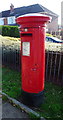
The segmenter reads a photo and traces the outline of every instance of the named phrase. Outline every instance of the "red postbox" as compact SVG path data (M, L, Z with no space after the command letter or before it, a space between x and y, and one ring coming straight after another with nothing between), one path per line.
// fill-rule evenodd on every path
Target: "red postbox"
M22 71L21 69L22 73L22 96L25 104L36 105L34 106L41 104L43 100L44 83L44 79L45 67L45 29L47 21L50 21L50 17L40 14L36 14L34 13L32 14L28 14L21 16L16 19L16 22L20 25L20 29L21 43L21 55Z

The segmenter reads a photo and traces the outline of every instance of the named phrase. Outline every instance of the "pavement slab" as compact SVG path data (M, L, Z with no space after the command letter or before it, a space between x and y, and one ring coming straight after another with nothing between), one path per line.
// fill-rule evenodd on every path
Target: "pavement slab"
M2 99L0 95L0 120L1 120L2 116Z
M7 102L3 102L2 107L2 118L27 118L27 120L30 120L28 115L27 114L27 113L23 112L25 111L22 111L16 107L11 105L8 101Z

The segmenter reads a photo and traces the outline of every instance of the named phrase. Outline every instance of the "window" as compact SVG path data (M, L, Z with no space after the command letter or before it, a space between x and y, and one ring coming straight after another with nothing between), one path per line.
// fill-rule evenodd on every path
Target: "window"
M4 25L4 19L2 18L0 18L0 25Z
M12 17L8 17L8 24L14 24L15 22L15 16L10 16Z

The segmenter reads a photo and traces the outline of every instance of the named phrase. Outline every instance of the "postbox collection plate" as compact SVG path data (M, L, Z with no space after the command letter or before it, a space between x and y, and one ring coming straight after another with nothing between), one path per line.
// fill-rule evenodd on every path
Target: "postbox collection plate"
M25 56L30 56L30 42L22 42L22 55Z

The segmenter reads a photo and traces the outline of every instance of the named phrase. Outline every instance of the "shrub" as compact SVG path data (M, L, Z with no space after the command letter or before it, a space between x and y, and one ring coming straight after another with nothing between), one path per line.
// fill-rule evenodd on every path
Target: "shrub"
M61 38L63 41L63 29L61 32Z
M52 35L48 33L46 33L46 36L52 37Z
M0 30L2 27L2 35L5 36L16 37L20 37L19 32L18 26L10 26L6 25L4 26L0 26ZM1 33L0 32L0 34L1 34Z
M2 33L2 26L0 26L0 36Z

